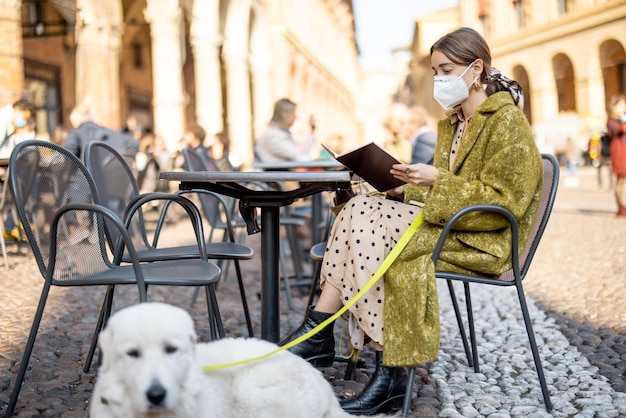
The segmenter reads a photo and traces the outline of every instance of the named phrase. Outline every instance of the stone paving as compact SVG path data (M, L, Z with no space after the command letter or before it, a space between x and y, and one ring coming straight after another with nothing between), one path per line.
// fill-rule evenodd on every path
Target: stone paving
M582 168L580 187L560 188L555 209L527 279L524 283L555 410L552 414L545 413L521 317L515 310L515 291L472 288L481 368L480 374L468 367L459 341L457 328L449 306L447 290L441 287L442 341L439 359L418 369L412 408L412 417L615 417L626 416L626 299L624 262L626 257L626 218L616 218L612 192L597 188L594 169ZM104 291L96 288L53 288L50 296L15 413L20 417L85 417L95 377L94 368L85 375L82 368ZM0 272L3 288L0 298L0 413L4 413L40 293L42 281L27 244L8 244L10 270ZM218 295L227 333L232 336L246 335L236 283L231 267L228 275L220 284ZM194 318L201 340L208 340L206 304L201 297L193 308L189 305L194 290L152 287L148 298L186 307ZM367 381L373 367L373 351L367 350L362 354L366 367L357 370L355 381L343 379L344 365L339 362L323 371L337 392L358 392ZM259 258L242 263L253 320L259 334ZM287 309L285 296L281 295L281 334L285 335L301 321L307 297L296 289L292 292L294 309ZM114 309L137 302L136 289L129 287L117 291ZM174 227L167 237L172 243L189 233ZM249 236L246 241L259 250L259 236ZM335 326L337 341L346 342L340 326Z

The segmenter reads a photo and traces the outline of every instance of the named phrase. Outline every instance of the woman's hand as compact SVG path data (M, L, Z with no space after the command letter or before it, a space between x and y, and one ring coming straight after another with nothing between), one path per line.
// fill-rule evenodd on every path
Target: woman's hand
M402 164L394 164L390 172L394 177L408 183L420 186L430 186L434 184L439 174L439 170L433 166L428 164L419 163L410 165Z

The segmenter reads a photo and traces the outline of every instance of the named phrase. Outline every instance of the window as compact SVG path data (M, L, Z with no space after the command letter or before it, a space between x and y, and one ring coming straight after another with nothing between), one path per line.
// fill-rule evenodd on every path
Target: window
M573 7L573 0L557 0L557 11L559 15L563 15L568 13L572 11Z
M136 69L142 69L143 67L143 56L142 45L138 42L136 42L131 45L132 50L133 62L133 67Z
M522 0L513 0L513 4L515 20L515 24L517 28L522 28L524 25L524 9Z
M489 36L489 31L488 18L487 13L486 0L477 0L478 6L478 17L481 27L481 31L484 36L488 38Z

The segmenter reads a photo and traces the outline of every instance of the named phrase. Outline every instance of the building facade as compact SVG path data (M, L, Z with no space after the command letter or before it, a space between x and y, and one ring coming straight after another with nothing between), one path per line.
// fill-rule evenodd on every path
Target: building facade
M318 122L317 135L323 138L329 135L356 136L359 129L355 117L358 76L357 53L351 0L0 0L0 12L4 18L0 22L0 99L4 105L26 94L38 105L37 130L52 133L57 125L67 125L69 112L77 104L89 99L98 123L114 128L123 128L127 116L135 116L141 125L162 136L173 150L188 125L198 123L211 135L223 131L228 133L232 147L246 163L251 163L254 138L264 129L271 116L273 103L281 97L288 97L298 104L298 117L305 122L313 114Z
M539 128L566 114L574 114L586 121L586 129L600 129L606 121L606 105L612 95L626 91L626 0L460 0L458 7L417 17L412 48L412 58L407 81L401 94L405 101L423 105L439 116L444 115L432 99L432 71L430 67L430 46L438 37L460 26L469 26L479 31L490 43L493 65L520 83L525 91L525 112L531 124Z

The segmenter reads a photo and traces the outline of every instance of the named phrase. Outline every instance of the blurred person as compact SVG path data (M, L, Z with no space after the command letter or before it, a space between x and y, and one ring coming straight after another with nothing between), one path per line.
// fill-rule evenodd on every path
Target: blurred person
M204 144L206 137L206 132L200 125L193 125L188 128L183 138L185 146L198 153L209 170L214 171L218 170L217 164L215 160L211 155L208 148Z
M255 148L255 155L256 159L262 162L303 161L311 161L310 147L300 147L298 143L294 138L290 130L296 120L296 103L287 98L282 98L275 103L274 108L273 115L269 125L265 131L257 138ZM315 126L313 123L312 127L314 131Z
M131 165L139 148L139 141L131 136L97 124L93 120L93 114L89 103L86 101L74 108L69 117L70 123L73 129L68 132L64 141L63 146L75 155L82 160L85 148L88 143L94 141L101 141L105 142L117 151L128 160Z
M159 175L161 171L172 168L174 154L167 149L165 140L159 135L155 135L151 132L146 132L142 137L139 150L136 156L137 183L141 192L168 191L167 182L159 180Z
M57 125L54 130L50 140L54 144L62 146L67 136L68 131L65 127L61 125Z
M10 158L12 152L16 145L25 140L35 139L35 107L29 100L20 99L11 105L7 105L0 109L0 132L4 132L4 136L0 145L0 158L6 159ZM9 209L6 213L3 223L3 238L11 240L16 240L20 239L20 233L12 210ZM3 186L6 180L6 168L0 166L0 191Z
M11 105L6 105L0 109L0 134L2 138L0 145L0 158L9 158L14 148L18 143L28 139L35 139L35 134L34 123L35 109L34 105L28 100L20 99L15 102Z
M614 96L610 99L607 124L607 132L610 138L610 154L612 171L616 178L614 186L615 199L618 207L617 216L622 217L626 217L626 202L623 196L623 190L625 185L626 173L626 95L620 94Z
M415 106L410 108L408 112L407 129L406 135L409 139L412 148L411 159L411 164L421 163L432 164L433 160L436 142L436 133L431 127L430 116L424 107Z
M579 175L578 171L579 159L579 150L575 142L572 138L568 136L566 142L566 161L567 175L564 181L564 185L567 187L579 187Z
M230 140L226 132L222 131L214 135L213 140L209 145L208 148L210 154L214 160L218 170L221 171L235 171L240 169L241 163L236 154L231 154L230 149Z
M69 119L72 129L67 134L62 146L80 159L84 160L84 154L87 144L94 141L103 141L118 152L127 162L129 166L134 167L135 157L139 148L139 141L130 136L118 131L96 124L93 120L93 113L88 99L75 107L70 114ZM83 213L77 212L75 217L69 225L71 243L76 244L86 239L95 239L89 236L91 217L85 217ZM80 191L84 184L74 183L69 186L69 202L79 202L83 195Z
M311 155L314 146L319 145L316 137L317 119L314 115L310 115L308 121L308 126L309 130L304 139L298 142L298 149L302 152Z
M343 135L332 135L328 137L325 143L328 147L338 155L343 153L345 148L344 139ZM330 160L334 158L324 147L320 151L318 159L322 160Z
M126 124L122 130L122 132L134 138L139 141L140 141L144 133L144 130L138 122L136 116L131 115L126 119Z
M406 105L399 102L395 102L390 106L385 123L385 128L386 136L383 143L383 148L388 152L399 160L404 163L410 163L411 161L412 146L409 140L405 135L403 131L403 122L407 119L408 113L408 109Z

